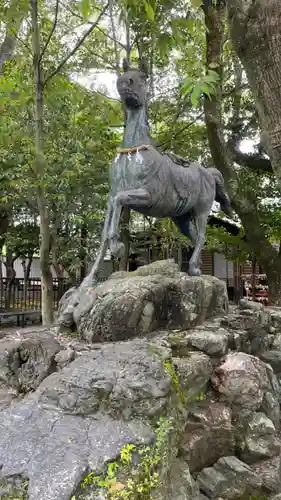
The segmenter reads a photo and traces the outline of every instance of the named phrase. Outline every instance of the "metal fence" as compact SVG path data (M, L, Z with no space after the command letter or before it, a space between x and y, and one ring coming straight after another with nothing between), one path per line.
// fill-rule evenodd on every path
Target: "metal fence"
M10 281L5 278L0 280L0 310L5 312L34 309L41 309L41 279L31 278L26 281L20 278L16 278ZM55 309L57 309L60 300L64 293L73 285L68 279L53 279L53 304ZM78 280L76 284L80 284Z
M16 278L12 280L7 280L5 277L0 280L0 312L23 311L33 309L41 309L41 278L31 278L26 281L21 278ZM76 283L71 282L68 278L53 278L53 303L54 309L58 309L59 302L64 293L70 288L75 285L80 285L81 280L77 279ZM108 278L104 277L99 280L101 282L106 280Z

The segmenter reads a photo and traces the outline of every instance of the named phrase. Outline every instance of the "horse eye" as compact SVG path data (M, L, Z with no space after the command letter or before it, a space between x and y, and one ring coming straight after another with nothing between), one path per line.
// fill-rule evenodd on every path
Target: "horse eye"
M131 78L129 78L129 84L132 85L133 85L133 79Z

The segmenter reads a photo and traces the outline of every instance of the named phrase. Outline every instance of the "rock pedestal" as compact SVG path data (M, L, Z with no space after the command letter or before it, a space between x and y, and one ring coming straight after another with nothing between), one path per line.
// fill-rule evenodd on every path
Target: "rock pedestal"
M228 314L224 284L210 277L188 278L169 260L142 269L136 274L117 273L109 282L97 288L94 295L87 295L88 302L73 300L73 291L64 296L58 318L71 318L83 328L76 334L55 336L54 330L22 331L18 336L6 335L0 342L0 499L7 500L13 498L41 500L107 500L109 487L119 491L118 499L125 498L133 482L135 491L148 485L149 497L155 500L281 500L281 468L279 354L278 346L281 335L281 315L280 311L242 301L239 308L231 308ZM90 472L102 478L104 483L83 482ZM115 477L108 477L107 471L118 467ZM132 454L127 455L127 445L134 446ZM93 342L104 338L110 342ZM131 295L135 300L126 301ZM123 341L113 339L129 338Z
M124 272L115 273L105 282L92 289L75 290L66 293L61 302L56 321L57 325L61 327L70 327L78 332L90 342L126 340L137 336L142 337L150 332L162 329L186 329L201 323L207 318L220 314L226 314L228 302L225 283L212 276L191 277L179 271L178 265L172 260L158 261L130 273Z

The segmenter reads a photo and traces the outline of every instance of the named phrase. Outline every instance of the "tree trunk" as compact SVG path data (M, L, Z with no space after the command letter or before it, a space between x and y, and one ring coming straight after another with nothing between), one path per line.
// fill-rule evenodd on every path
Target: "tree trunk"
M13 256L12 251L10 251L7 247L6 254L6 259L5 263L6 269L6 279L5 300L5 311L9 311L10 310L12 305L14 305L14 300L12 300L12 290L16 274L15 270L14 269L14 263L15 259Z
M81 228L81 242L80 263L80 278L83 279L86 277L87 273L87 244L88 232L87 225L83 224Z
M44 187L45 161L43 150L43 88L40 59L40 38L38 16L38 0L30 0L32 16L32 33L33 55L33 65L35 84L35 162L34 167L38 185L37 190L37 195L40 223L40 257L41 279L42 318L42 322L44 326L51 326L53 319L53 281L50 266L50 251L51 235L48 210Z
M30 275L32 262L33 260L33 253L29 254L27 259L27 261L25 257L22 257L22 264L24 276L23 296L24 308L25 309L27 308L28 288L28 282Z
M256 299L256 262L257 264L255 255L254 257L253 255L252 260L252 274L251 278L252 294L252 300L255 301Z
M268 148L272 166L281 187L281 115L280 111L281 93L280 83L281 77L281 0L262 0L249 2L248 0L227 0L229 27L232 41L235 49L244 66L256 103L262 129L266 133L269 140Z
M246 235L246 241L249 247L249 253L255 253L258 261L266 273L269 285L269 299L271 303L281 304L281 260L277 252L267 239L263 228L260 222L255 200L251 186L245 186L244 193L240 190L236 173L232 161L232 157L224 140L222 127L221 114L221 88L219 88L217 94L210 99L205 95L204 102L205 118L210 149L215 166L220 170L224 177L231 200L232 206L241 219ZM204 7L206 27L206 56L207 68L217 71L222 80L222 74L223 70L222 61L222 54L224 35L225 9L221 3L217 2L216 6Z
M52 261L52 265L55 271L57 278L61 280L64 278L64 270L62 264L58 262L57 247L58 232L58 228L55 223L53 230L53 232L51 238L51 245Z

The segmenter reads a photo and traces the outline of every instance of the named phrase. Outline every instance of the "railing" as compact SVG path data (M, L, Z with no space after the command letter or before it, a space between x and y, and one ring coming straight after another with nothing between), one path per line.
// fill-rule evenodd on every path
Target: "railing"
M0 311L13 311L33 309L41 309L41 278L34 278L28 279L25 283L24 279L16 278L10 281L3 277L0 281ZM73 284L69 279L63 278L53 278L53 303L54 309L57 309L60 299L67 290L73 286ZM79 279L74 285L79 285L80 281ZM107 278L99 280L103 281Z

